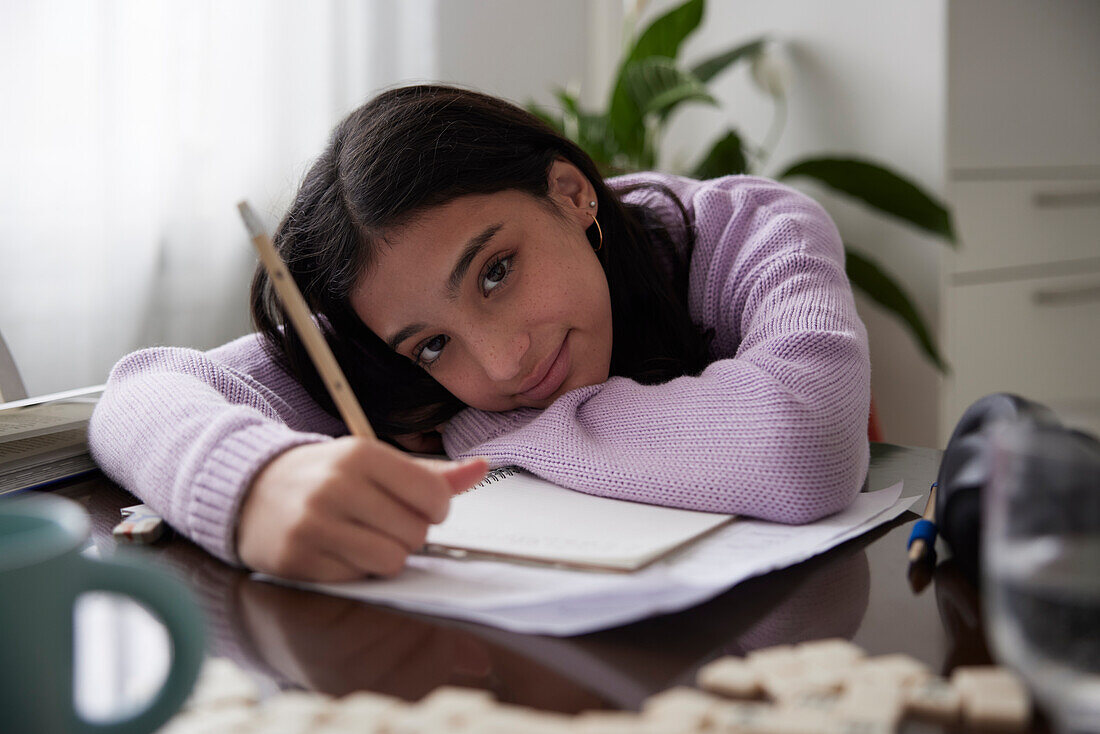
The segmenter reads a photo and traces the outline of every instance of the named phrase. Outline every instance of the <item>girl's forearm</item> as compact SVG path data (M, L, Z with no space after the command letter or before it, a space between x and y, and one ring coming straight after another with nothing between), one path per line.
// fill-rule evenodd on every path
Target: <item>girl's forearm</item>
M622 377L566 394L545 411L506 415L467 410L450 422L443 441L452 459L481 454L495 465L516 464L558 484L598 495L701 510L727 512L783 522L808 522L845 507L860 489L870 458L865 426L869 397L865 345L856 337L833 338L834 359L829 366L829 384L810 400L750 359L728 359L714 363L698 377L683 377L659 386L643 386ZM786 381L793 372L812 380L814 368L787 366Z
M237 562L232 540L240 502L254 474L276 455L303 443L327 440L327 435L289 428L285 417L265 396L265 390L252 379L194 349L160 348L140 351L123 358L114 369L89 426L89 446L93 456L106 475L142 499L176 529L225 561Z

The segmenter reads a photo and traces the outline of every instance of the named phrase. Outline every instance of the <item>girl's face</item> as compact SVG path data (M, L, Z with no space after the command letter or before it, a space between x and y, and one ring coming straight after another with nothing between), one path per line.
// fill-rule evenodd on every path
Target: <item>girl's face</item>
M433 377L466 405L491 412L523 407L545 408L568 390L604 382L608 378L612 344L611 306L606 277L584 233L598 212L587 204L596 199L591 185L575 166L559 159L550 171L550 197L560 215L529 194L513 191L464 196L430 210L406 226L386 234L387 243L352 293L351 304L366 326L398 352L424 367Z

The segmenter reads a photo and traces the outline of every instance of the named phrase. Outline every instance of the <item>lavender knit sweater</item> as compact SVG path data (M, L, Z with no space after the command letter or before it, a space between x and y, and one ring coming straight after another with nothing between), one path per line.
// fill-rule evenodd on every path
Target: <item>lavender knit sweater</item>
M714 362L698 375L647 387L621 377L566 393L548 408L495 413L468 409L451 420L442 437L449 457L484 455L495 466L514 464L561 485L599 495L695 509L729 512L790 523L807 522L845 507L860 489L868 464L869 359L866 332L854 308L839 233L821 206L801 193L766 179L740 176L702 182L650 173L611 181L617 187L646 180L665 184L678 195L696 226L696 243L690 264L689 308L693 320L716 331L711 349ZM108 476L140 497L181 532L227 562L239 563L233 542L237 513L250 480L272 457L296 445L327 440L348 432L340 420L324 412L295 380L269 360L252 334L207 352L178 348L149 348L124 357L115 367L88 429L91 453ZM671 208L658 197L635 192L660 211L675 231Z

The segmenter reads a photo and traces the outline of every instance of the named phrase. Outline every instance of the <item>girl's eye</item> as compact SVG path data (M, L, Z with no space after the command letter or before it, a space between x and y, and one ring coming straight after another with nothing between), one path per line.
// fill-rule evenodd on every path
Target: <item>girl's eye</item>
M507 256L499 259L493 262L487 269L482 279L483 290L486 295L506 281L511 272L512 266L512 256Z
M419 364L426 367L430 367L439 357L449 338L442 335L438 335L423 344L415 354L415 361Z
M513 254L495 260L488 265L482 277L482 285L483 293L487 296L498 287L507 281L512 271ZM443 335L436 335L416 349L413 356L415 363L427 369L431 369L432 365L438 360L450 338Z

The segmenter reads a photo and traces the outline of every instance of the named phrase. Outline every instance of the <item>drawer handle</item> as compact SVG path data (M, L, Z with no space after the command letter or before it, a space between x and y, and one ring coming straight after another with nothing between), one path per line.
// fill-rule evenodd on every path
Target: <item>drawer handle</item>
M1100 301L1100 284L1089 285L1055 290L1037 290L1032 293L1032 299L1035 304L1041 306L1065 306L1074 305L1096 301Z
M1059 208L1100 206L1100 190L1092 191L1064 192L1036 192L1031 199L1036 208Z

